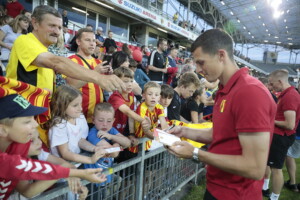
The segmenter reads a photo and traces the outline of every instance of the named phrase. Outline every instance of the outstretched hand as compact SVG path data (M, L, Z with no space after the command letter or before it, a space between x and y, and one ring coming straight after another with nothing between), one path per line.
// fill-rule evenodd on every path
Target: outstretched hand
M123 82L120 78L115 75L99 75L98 84L101 88L109 92L116 91L117 89L120 93L124 90L125 92L126 88Z
M102 169L100 168L95 168L97 169L89 168L91 169L87 169L83 170L84 172L81 178L86 180L90 182L97 183L101 183L107 180L106 176L100 172L102 172Z
M189 143L185 141L180 141L182 142L176 142L171 146L166 147L169 152L177 157L181 158L185 158L188 159L192 158L193 154L194 147Z

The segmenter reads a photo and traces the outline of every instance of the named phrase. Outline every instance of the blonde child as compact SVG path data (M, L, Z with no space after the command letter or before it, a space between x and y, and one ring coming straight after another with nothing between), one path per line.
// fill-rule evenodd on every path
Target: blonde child
M153 129L157 127L158 125L158 121L160 121L160 124L162 129L166 129L168 127L167 123L165 119L164 110L163 106L159 104L161 90L161 86L157 83L153 82L149 82L145 84L143 93L143 97L145 101L139 105L136 111L136 113L142 117L147 119L147 121L143 121L142 123L138 121L135 121L134 126L134 131L135 137L139 138L146 137L153 139ZM138 148L139 147L135 146L128 149L133 153L137 153L138 152ZM152 141L147 141L146 144L145 150L149 150L151 146Z
M97 162L101 157L105 156L105 150L92 144L86 140L88 133L88 127L87 122L82 112L82 96L80 92L72 87L67 85L61 85L54 94L50 105L52 118L49 124L49 140L51 149L51 153L66 160L81 163L92 164ZM94 153L91 157L82 155L80 155L81 149Z
M90 129L87 140L96 146L100 146L106 148L118 147L127 148L132 144L129 139L118 132L119 131L112 126L114 122L115 118L115 113L114 109L111 104L107 103L98 103L94 109L93 122L95 126ZM120 186L122 178L114 174L112 175L107 175L107 181L100 185L103 186L107 184L112 182L112 187L107 187L100 192L103 198L109 194L116 193ZM96 168L100 167L104 169L112 167L114 162L114 158L118 156L119 152L109 154L104 158L98 160L97 164L84 164L85 168Z

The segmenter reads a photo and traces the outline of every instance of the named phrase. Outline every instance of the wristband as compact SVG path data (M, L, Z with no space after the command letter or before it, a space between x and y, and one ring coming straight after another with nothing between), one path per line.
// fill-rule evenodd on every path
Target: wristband
M199 157L198 153L199 155L199 148L194 148L193 152L192 159L197 162L200 162Z

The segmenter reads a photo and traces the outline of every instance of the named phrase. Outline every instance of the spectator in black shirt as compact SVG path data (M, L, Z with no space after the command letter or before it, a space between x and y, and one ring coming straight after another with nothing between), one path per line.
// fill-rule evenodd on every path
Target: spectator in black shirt
M194 124L201 123L203 119L203 111L204 103L207 97L206 94L205 89L204 87L200 87L200 88L196 90L192 96L186 100L186 102L182 105L181 110L181 116L186 120Z
M182 100L186 99L192 96L196 89L200 87L200 82L197 76L194 72L187 72L181 76L178 82L178 86L174 89L174 96L168 108L168 119L171 120L178 120L180 121L187 122L184 118L180 116L180 115Z
M117 46L115 42L112 38L113 37L113 33L112 31L108 31L108 36L105 40L103 45L106 49L106 53L108 51L110 46L112 46L116 48L117 48Z
M67 10L63 10L62 15L63 22L63 26L66 26L67 28L68 24L68 19L67 14L68 14Z
M152 52L148 61L148 67L149 71L148 75L151 81L154 81L160 84L162 84L163 83L164 73L167 73L167 69L165 65L165 58L163 54L163 52L167 50L167 40L162 38L161 37L158 41L157 46L157 50L152 51Z

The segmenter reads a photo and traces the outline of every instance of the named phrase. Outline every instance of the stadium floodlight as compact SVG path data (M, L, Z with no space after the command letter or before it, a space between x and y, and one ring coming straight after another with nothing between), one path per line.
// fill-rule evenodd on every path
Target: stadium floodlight
M159 30L163 32L168 33L168 31L161 28L156 28Z
M100 2L96 0L94 2L105 7L112 9L113 9L115 8L104 3Z
M72 9L85 14L90 15L85 11L76 7L72 7Z

